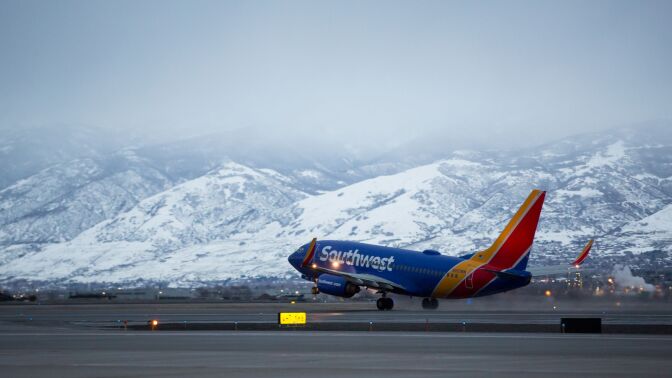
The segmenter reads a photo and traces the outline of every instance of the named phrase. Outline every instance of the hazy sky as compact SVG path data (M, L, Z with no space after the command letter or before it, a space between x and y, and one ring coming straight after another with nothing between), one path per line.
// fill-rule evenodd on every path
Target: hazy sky
M246 127L287 135L300 134L390 143L435 132L454 133L458 138L486 140L494 145L511 142L538 141L645 120L672 118L672 1L462 1L374 1L332 2L310 1L5 1L0 2L0 127L35 125L82 124L121 129L155 131L165 127L175 136Z

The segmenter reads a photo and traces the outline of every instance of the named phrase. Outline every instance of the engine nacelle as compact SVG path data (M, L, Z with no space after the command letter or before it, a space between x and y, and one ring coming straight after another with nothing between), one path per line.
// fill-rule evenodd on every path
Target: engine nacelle
M328 274L322 274L318 277L317 286L320 292L323 293L341 297L349 298L360 291L359 286L352 284L342 277Z

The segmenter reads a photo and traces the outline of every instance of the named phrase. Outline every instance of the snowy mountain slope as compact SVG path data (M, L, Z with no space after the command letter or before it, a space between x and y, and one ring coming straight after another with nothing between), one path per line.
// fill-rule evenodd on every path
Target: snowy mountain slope
M352 240L417 249L432 248L451 255L458 255L485 247L497 236L533 187L548 190L532 259L566 261L574 256L588 238L597 238L595 255L662 251L672 257L669 234L672 198L666 186L672 173L672 156L657 154L670 148L665 139L621 132L592 139L572 138L536 150L488 153L461 151L435 162L364 180L320 193L302 191L289 168L290 175L236 163L227 163L206 174L144 199L127 211L100 222L68 242L39 246L10 245L3 250L0 275L4 280L33 279L60 282L134 282L139 279L185 285L245 277L286 277L292 270L284 260L292 250L314 237ZM304 174L310 176L313 172L304 168Z
M102 223L85 232L77 238L77 242L87 240L93 244L119 241L142 242L150 243L152 249L166 250L196 243L200 244L219 239L223 239L235 234L255 232L269 222L277 222L286 226L292 218L292 214L286 212L286 208L307 195L292 188L289 179L271 170L257 170L235 163L227 163L217 170L206 175L179 185L142 201L133 209L110 220Z
M626 223L636 221L654 213L672 201L672 196L668 189L669 177L672 172L672 129L664 127L638 129L615 129L609 134L586 135L570 138L548 145L515 153L498 152L486 157L481 154L470 155L476 160L500 162L502 170L507 172L505 179L491 187L506 203L499 204L493 200L493 211L484 211L480 208L475 209L475 221L470 222L467 216L463 225L454 228L455 234L437 238L424 246L438 249L442 245L446 246L482 248L492 241L488 238L478 239L488 230L500 230L518 205L513 198L523 198L529 186L533 185L549 191L537 235L537 253L532 256L555 259L571 256L586 238L609 234ZM489 225L479 230L479 225L485 225L479 219L487 221L496 219L500 226ZM498 213L494 209L499 206L503 209Z
M25 244L24 248L30 249L32 245L67 241L99 222L130 209L142 199L171 187L176 184L198 178L230 161L229 156L237 156L250 162L251 167L267 164L281 167L288 186L297 190L316 193L327 188L337 188L376 173L376 169L369 168L366 173L348 172L353 162L333 162L327 167L320 159L292 156L292 145L274 150L271 157L262 150L269 147L269 141L247 138L248 144L241 146L245 136L214 136L148 146L132 146L111 152L120 142L103 134L98 130L72 127L54 131L26 130L0 138L0 161L3 167L3 178L12 177L11 167L21 165L23 161L34 159L34 164L24 167L17 174L28 175L0 192L0 246L14 246ZM22 147L30 147L32 152L15 153ZM44 155L49 153L54 161L50 166ZM30 168L47 166L39 171ZM338 160L343 160L342 156L333 155ZM254 148L248 141L256 141ZM85 156L80 158L68 159L73 156Z
M171 181L145 161L137 157L130 151L122 151L113 157L102 160L85 158L72 161L47 168L0 191L0 245L61 242L73 238L82 231L96 224L131 208L141 199L166 189L172 185Z
M306 194L291 188L289 179L271 170L257 170L234 163L226 163L218 170L143 200L132 209L113 218L102 222L84 232L69 242L54 244L38 250L14 252L24 254L19 258L6 261L0 269L2 276L6 277L23 270L28 276L50 279L73 277L83 281L90 280L109 281L130 279L128 275L143 269L138 278L158 280L170 264L177 262L183 264L205 257L203 250L209 251L216 247L206 245L211 242L237 251L251 249L246 246L248 240L236 238L239 233L254 233L270 222L286 226L294 215L286 209ZM267 261L269 252L256 245L251 248ZM220 260L225 270L240 264ZM189 273L181 269L174 268L181 278ZM192 255L184 251L197 251ZM147 272L148 265L153 267Z
M411 169L394 175L382 176L357 183L335 191L308 198L298 203L295 208L302 214L290 226L289 230L278 234L278 237L319 235L323 238L351 239L388 245L406 245L415 241L430 238L441 230L447 227L476 204L482 201L482 196L469 189L482 184L485 176L497 177L498 173L480 164L456 159L451 159Z
M624 253L629 253L638 254L644 252L663 252L672 256L672 205L667 205L661 210L649 216L637 221L630 222L604 238L602 242L605 252L614 255L620 255Z

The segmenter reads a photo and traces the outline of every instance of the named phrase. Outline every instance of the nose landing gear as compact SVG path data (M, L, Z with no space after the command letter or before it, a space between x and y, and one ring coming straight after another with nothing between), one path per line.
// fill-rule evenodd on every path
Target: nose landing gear
M437 309L439 305L439 301L435 298L424 298L422 301L422 305L423 309L433 310Z

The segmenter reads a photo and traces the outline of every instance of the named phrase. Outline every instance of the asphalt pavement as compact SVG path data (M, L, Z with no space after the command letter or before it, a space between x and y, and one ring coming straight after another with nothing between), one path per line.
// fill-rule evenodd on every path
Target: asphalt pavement
M239 377L336 377L353 376L390 378L395 377L545 376L550 377L585 376L669 376L671 369L672 336L547 334L529 334L362 332L141 332L39 327L12 323L2 323L3 331L0 341L0 371L3 377Z

